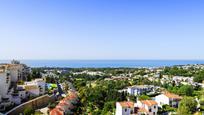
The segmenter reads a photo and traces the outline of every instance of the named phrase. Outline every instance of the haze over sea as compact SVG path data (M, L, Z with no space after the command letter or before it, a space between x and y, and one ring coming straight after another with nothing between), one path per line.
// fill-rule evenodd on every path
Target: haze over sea
M110 68L125 67L133 68L140 67L157 67L170 66L179 65L196 64L204 64L204 60L19 60L23 63L26 64L31 67L60 67L77 68L83 68L81 67L90 68L95 68L112 67ZM10 63L11 60L0 60L0 63Z

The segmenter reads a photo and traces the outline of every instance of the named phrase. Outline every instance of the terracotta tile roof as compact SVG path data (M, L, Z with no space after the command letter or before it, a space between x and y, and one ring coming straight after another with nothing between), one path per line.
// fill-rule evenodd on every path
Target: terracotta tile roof
M131 102L125 101L127 102L119 102L122 107L127 108L134 108L134 104L135 103Z
M63 112L56 108L55 108L50 111L50 115L63 115Z
M55 107L61 111L63 111L63 112L67 109L66 106L62 105L59 105L59 104Z
M62 106L69 106L69 104L67 103L60 103L57 105Z
M150 106L157 105L157 102L153 100L142 100L141 103L146 104L144 105Z
M69 101L64 99L59 102L60 103L69 103Z
M75 92L71 92L66 96L68 97L66 97L60 101L60 102L55 108L55 109L59 109L58 110L63 112L64 111L72 109L76 108L75 107L72 103L71 105L71 101L73 101L73 100L78 98L76 93Z
M169 98L176 99L182 99L182 97L178 95L171 93L167 92L163 94Z
M67 108L72 109L76 107L72 105L72 104L64 102L60 102L56 107L56 108L60 108L58 109L66 107ZM64 110L63 109L63 111L64 111Z

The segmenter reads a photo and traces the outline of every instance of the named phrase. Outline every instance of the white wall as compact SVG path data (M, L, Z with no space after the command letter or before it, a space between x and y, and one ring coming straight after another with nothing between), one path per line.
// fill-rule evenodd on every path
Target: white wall
M133 111L133 108L122 108L122 107L118 101L116 104L116 115L130 115L131 111Z
M10 70L11 78L12 83L13 82L17 82L18 80L22 80L22 78L24 66L20 64L16 65L10 65L8 68L9 72Z
M145 104L141 103L141 101L139 101L134 105L140 108L145 108L148 112L150 108L151 110L152 111L147 114L149 115L153 115L154 111L155 113L155 115L157 115L158 110L158 106L157 105L149 106ZM156 106L156 108L153 107ZM140 113L139 112L139 114L140 114Z
M10 75L6 75L9 73L7 72L1 72L0 75L0 95L3 97L7 95L11 80Z
M116 115L122 115L122 105L121 107L119 102L117 102L116 105Z
M39 89L30 89L32 90L28 90L27 92L32 95L35 96L39 96L40 94L40 93Z
M43 79L39 80L40 79L36 80L35 81L38 86L40 86L41 90L40 89L40 94L44 94L45 92L45 81L41 80Z
M44 80L42 79L36 79L30 82L26 82L23 84L28 85L37 85L40 89L41 87L40 94L44 94L45 92L45 84L46 84Z
M17 68L13 66L14 67L10 67L9 69L11 77L11 81L13 82L17 82L18 80L18 74L19 76L18 69Z
M155 101L157 102L159 107L163 107L161 106L166 104L169 105L169 98L163 94L162 94L160 95L159 95L155 97Z
M158 106L156 105L152 106L148 107L147 106L144 108L147 108L148 112L150 108L151 110L151 112L149 112L149 115L155 115L152 113L156 113L154 114L157 115L158 110ZM155 108L153 107L155 106Z

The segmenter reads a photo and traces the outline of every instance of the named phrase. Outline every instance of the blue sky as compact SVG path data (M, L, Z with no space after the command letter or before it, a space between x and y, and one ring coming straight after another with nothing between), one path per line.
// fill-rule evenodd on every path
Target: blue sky
M0 0L0 36L1 44L0 53L1 51L0 59L84 59L204 59L204 44L204 0Z

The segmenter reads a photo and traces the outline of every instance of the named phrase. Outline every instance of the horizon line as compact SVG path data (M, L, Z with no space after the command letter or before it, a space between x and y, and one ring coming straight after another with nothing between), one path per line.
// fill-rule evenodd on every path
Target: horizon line
M150 61L148 60L153 61L204 61L204 59L0 59L0 61L9 61L13 60L26 61L47 61L45 60L50 61L55 61L55 60L57 61L62 60L67 61L65 60L70 61L68 60L73 61L126 61L130 60L131 61L136 60L140 61L138 60L143 60Z

